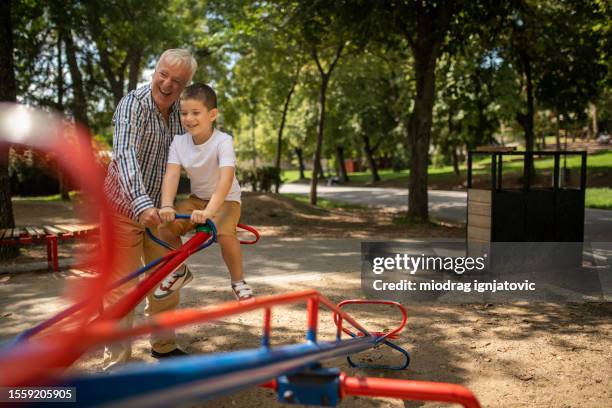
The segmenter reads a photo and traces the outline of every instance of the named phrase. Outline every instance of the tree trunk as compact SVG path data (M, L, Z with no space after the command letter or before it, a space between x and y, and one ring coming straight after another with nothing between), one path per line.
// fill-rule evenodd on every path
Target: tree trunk
M349 182L349 178L345 163L344 148L341 146L336 146L336 156L339 168L340 175L340 179L342 183L345 183Z
M255 112L251 112L250 118L251 120L251 133L252 155L252 163L253 169L256 169L257 163L257 154L255 140Z
M121 65L116 68L117 74L115 74L108 51L108 48L101 29L103 24L99 17L98 9L99 5L98 2L85 2L87 9L87 13L88 25L99 54L101 67L109 84L113 97L115 106L118 105L124 94L124 84L125 72L128 62L129 55L124 60Z
M319 163L319 168L320 170L319 175L319 179L324 179L326 178L325 169L322 164L322 160L320 158Z
M366 133L362 133L362 139L364 143L364 151L366 155L372 176L372 183L380 181L380 177L379 176L376 162L373 154L373 150L370 146L369 138Z
M319 92L319 118L315 149L313 157L313 168L310 189L310 204L315 205L317 204L317 185L320 173L322 171L320 162L324 130L325 112L326 93L329 77L328 75L323 75Z
M599 132L598 125L598 114L597 105L594 103L590 103L590 109L591 117L592 121L590 129L592 133L591 134L591 138L596 138Z
M108 45L104 37L101 27L105 27L100 19L100 15L98 11L99 6L98 2L85 2L87 10L87 22L100 57L100 64L112 93L115 106L117 106L123 97L123 90L124 86L125 72L128 62L129 54L116 69L117 72L114 71L108 51Z
M58 30L57 45L57 76L56 83L57 101L56 108L59 112L64 113L64 101L63 103L64 91L63 62L62 57L62 34L60 30ZM70 199L69 194L68 181L58 163L57 166L57 174L61 199L66 201Z
M297 83L297 77L296 77L285 99L285 102L283 108L280 126L279 127L277 139L277 145L275 161L275 167L279 176L275 182L275 193L279 194L280 184L280 171L281 173L280 165L282 153L282 137L284 129L289 105ZM298 72L299 75L299 69Z
M129 69L128 80L128 93L132 90L136 89L140 73L140 68L142 53L142 49L130 52L128 65Z
M295 153L298 158L299 168L299 175L300 173L299 179L304 181L305 177L305 167L304 162L303 151L301 148L295 147L294 149Z
M408 216L422 220L428 220L428 195L427 190L429 149L433 111L433 104L435 93L435 70L441 47L446 37L456 7L453 3L429 7L427 2L416 1L414 5L416 13L416 30L406 30L404 33L411 47L414 60L414 70L416 82L416 92L413 109L410 115L407 128L408 134L408 145L411 157L410 162L408 209Z
M521 52L520 57L524 75L526 81L527 113L517 113L517 120L524 130L525 134L525 147L526 151L533 151L534 141L534 101L533 88L532 73L531 60L526 52Z
M318 58L316 48L312 50L312 55L315 62L321 78L321 83L319 97L319 119L317 136L313 160L314 165L310 187L310 202L313 206L317 204L317 190L318 176L321 171L321 163L320 163L324 129L325 112L326 92L332 73L342 53L344 46L344 41L341 41L336 51L336 54L327 71L325 72Z
M62 48L62 44L63 40L61 31L58 28L57 37L57 71L56 86L57 98L56 109L60 112L64 113L64 103L63 99L64 95L64 80L63 71Z
M560 139L560 128L561 130L560 116L561 115L557 114L557 119L556 138L556 149L558 152L561 148Z
M435 66L437 57L435 50L424 48L415 53L416 94L413 108L408 125L408 143L411 157L410 162L408 209L408 216L422 220L428 220L428 195L427 191L428 179L428 162L432 120L433 103L435 90Z
M454 174L458 176L460 176L459 162L457 151L457 146L452 145L451 149L452 161Z
M0 39L0 85L0 101L12 102L16 102L16 84L14 71L13 52L13 30L11 16L11 0L0 2L0 25L2 32ZM8 169L9 145L0 141L0 228L15 228L10 189L10 183ZM12 246L0 246L0 260L7 260L18 256L19 252L18 247Z
M76 56L76 48L73 41L71 30L70 29L62 33L62 35L66 49L66 56L71 76L72 82L73 98L72 109L75 120L88 128L89 124L87 114L87 106L82 77Z

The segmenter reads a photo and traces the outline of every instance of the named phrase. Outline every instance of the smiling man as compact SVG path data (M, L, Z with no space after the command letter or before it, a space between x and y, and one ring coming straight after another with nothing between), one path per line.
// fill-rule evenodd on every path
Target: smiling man
M104 188L114 210L115 229L111 232L115 238L114 244L118 254L118 263L114 269L113 281L122 278L165 253L165 249L152 241L145 235L145 226L155 230L161 221L157 209L160 204L161 185L167 160L169 147L175 135L184 133L180 120L178 99L182 91L190 82L198 65L189 51L182 49L169 49L159 57L151 83L128 93L119 103L114 114L113 157L109 166ZM151 356L158 358L186 354L176 346L174 333L151 336ZM127 341L109 345L105 348L103 369L108 369L129 359L131 355L131 343ZM159 300L151 294L146 299L145 314L149 316L175 308L179 301L179 290L171 296ZM137 284L137 280L132 280L109 294L105 300L106 306L113 304ZM121 321L122 326L129 327L133 324L134 310Z

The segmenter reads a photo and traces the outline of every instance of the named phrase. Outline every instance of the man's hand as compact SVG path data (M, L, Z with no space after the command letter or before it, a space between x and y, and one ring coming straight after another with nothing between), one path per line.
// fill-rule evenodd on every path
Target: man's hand
M191 215L190 221L194 224L203 224L207 221L205 220L212 218L212 214L209 212L205 210L194 210Z
M162 221L165 222L170 222L175 220L176 212L176 211L173 207L165 206L159 210L159 215Z
M157 208L148 208L142 212L139 216L139 223L148 227L153 227L159 225L161 222L158 212Z

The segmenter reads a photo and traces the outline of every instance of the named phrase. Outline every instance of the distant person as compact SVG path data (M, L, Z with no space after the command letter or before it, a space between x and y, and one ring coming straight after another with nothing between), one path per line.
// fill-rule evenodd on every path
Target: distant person
M236 159L231 136L213 127L218 114L216 93L209 85L197 83L187 87L181 96L180 109L182 123L187 132L176 136L170 147L167 166L162 185L162 205L159 212L161 219L166 222L158 228L160 238L174 247L182 245L180 237L195 228L195 224L203 224L209 219L213 221L217 228L217 239L231 279L230 286L237 300L245 301L253 298L253 291L244 279L242 255L240 244L236 236L236 230L241 211L241 190L235 175ZM193 278L189 268L185 265L164 280L155 292L155 296L161 299L170 296ZM178 202L175 209L174 202L180 177L181 166L185 169L189 177L191 186L191 194L186 200ZM174 220L177 213L191 213L191 220Z
M178 99L181 93L191 80L197 68L196 61L188 51L183 49L168 49L160 57L154 71L151 83L132 91L121 99L114 114L113 154L104 186L106 194L114 211L113 215L115 228L112 232L119 260L114 270L113 281L120 279L143 266L143 261L148 263L164 254L166 250L148 238L145 233L145 226L154 230L161 222L158 212L160 202L162 181L169 148L174 136L184 132L181 125ZM151 335L151 355L156 358L168 357L187 354L177 347L174 332ZM131 341L122 341L105 346L103 369L108 369L129 359L131 355ZM152 292L146 297L145 315L150 316L175 308L179 301L179 291L162 299L155 297ZM106 306L114 304L138 283L134 279L109 293L105 298ZM132 327L134 310L119 323L125 327Z

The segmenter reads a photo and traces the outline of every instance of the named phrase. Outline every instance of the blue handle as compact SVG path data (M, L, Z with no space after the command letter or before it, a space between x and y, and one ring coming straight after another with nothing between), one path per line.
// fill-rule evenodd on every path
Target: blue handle
M208 246L217 241L217 231L216 226L212 220L207 219L205 223L199 225L207 225L211 230L212 239L206 242L196 250L196 252ZM146 228L146 232L150 239L159 245L171 250L174 250L174 248L164 241L154 236L154 235L149 228ZM188 214L175 214L175 219L190 219L192 215Z

